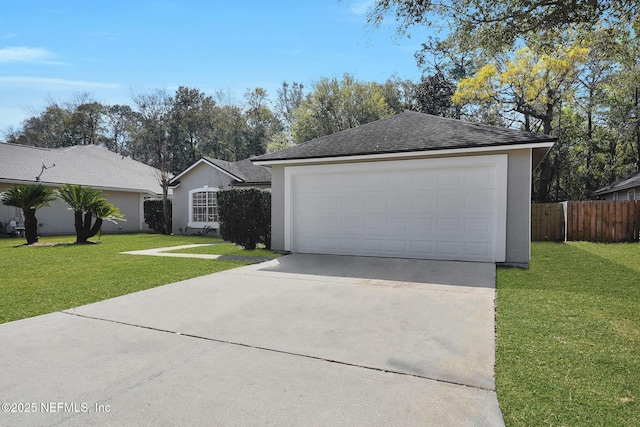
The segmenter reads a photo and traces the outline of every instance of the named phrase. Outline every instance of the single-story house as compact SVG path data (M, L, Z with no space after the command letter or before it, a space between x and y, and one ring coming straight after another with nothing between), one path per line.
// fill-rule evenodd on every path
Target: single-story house
M271 188L271 170L266 167L254 165L249 159L233 162L206 157L202 157L188 168L173 178L169 184L173 191L172 216L172 233L177 234L191 234L196 233L205 235L211 233L215 235L219 234L219 227L216 191L236 187Z
M592 196L599 199L608 200L640 200L640 170L627 178L618 181L610 185L604 187L593 192Z
M102 226L104 233L150 231L144 222L143 205L144 199L161 197L162 189L159 183L160 171L147 165L94 145L75 146L51 149L5 143L0 143L0 193L16 185L33 184L39 182L48 187L54 189L65 183L78 184L101 190L108 201L120 209L125 216L126 221L119 221L117 225L107 221ZM75 234L73 214L64 202L58 200L50 207L43 207L36 212L40 234ZM0 220L5 226L14 221L19 224L23 221L21 209L0 204Z
M444 118L415 112L405 112L394 116L250 159L257 165L272 167L272 249L299 253L336 254L367 256L493 262L527 267L530 257L530 216L532 171L547 154L557 139L550 136Z

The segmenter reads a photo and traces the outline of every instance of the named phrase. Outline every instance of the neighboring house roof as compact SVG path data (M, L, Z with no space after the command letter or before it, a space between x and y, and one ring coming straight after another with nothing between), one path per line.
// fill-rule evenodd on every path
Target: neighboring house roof
M58 185L68 183L96 187L94 188L147 193L156 195L163 193L159 182L160 170L94 145L82 145L52 149L5 143L0 143L0 182L7 182L13 184L26 184L36 182L36 177L40 175L40 180L43 184ZM48 168L42 171L43 164Z
M422 151L480 147L488 147L535 143L553 143L557 138L546 135L440 117L416 112L407 111L391 117L325 136L279 151L252 158L254 162L303 159Z
M595 196L606 194L633 188L640 187L640 170L629 177L618 181L595 191L593 194Z
M170 186L174 186L178 184L181 177L183 176L196 166L202 163L215 167L228 175L235 180L234 185L254 185L261 184L263 185L271 183L271 171L268 167L254 165L249 158L239 161L233 162L207 157L203 157L172 179Z

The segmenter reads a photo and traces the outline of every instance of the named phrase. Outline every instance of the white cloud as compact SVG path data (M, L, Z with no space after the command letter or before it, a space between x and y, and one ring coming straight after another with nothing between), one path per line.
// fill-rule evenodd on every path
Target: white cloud
M351 12L357 15L365 15L375 4L377 0L363 0L361 1L357 1L351 3L349 8Z
M0 63L5 62L44 62L53 57L53 55L47 49L43 48L19 47L7 47L0 50Z
M12 89L18 86L51 90L74 90L83 89L87 90L92 89L115 89L119 88L119 85L114 83L105 83L76 80L68 80L56 78L49 78L22 76L0 76L0 89L5 84L10 84Z

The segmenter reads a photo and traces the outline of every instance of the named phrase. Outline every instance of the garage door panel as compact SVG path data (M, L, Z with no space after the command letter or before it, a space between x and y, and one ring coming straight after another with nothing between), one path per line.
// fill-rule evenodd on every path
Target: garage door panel
M413 239L410 243L410 248L411 252L419 253L420 254L429 255L433 254L434 250L434 242L431 240L425 240Z
M481 190L475 193L464 193L464 209L473 209L474 212L490 213L494 211L496 202L493 190Z
M487 243L481 242L464 242L464 251L466 256L473 257L483 258L489 256L490 247Z
M488 215L485 218L477 217L465 218L464 223L464 228L465 232L472 233L483 233L486 235L492 232L491 219Z
M415 218L415 217L411 219L411 228L412 232L427 232L433 230L433 218L430 216L425 216L423 217L419 217Z
M399 257L489 261L496 260L498 228L497 221L501 202L506 213L506 186L499 186L496 160L500 156L478 156L479 164L472 163L462 166L456 163L456 159L434 159L415 161L381 162L385 165L361 164L294 167L284 171L290 194L289 220L285 219L288 249L297 252ZM506 155L503 168L506 174ZM490 157L490 162L479 157ZM322 183L331 184L323 187Z
M374 252L372 253L377 253L381 252L384 248L384 244L383 240L379 239L363 239L362 242L362 250L369 253Z
M488 186L493 187L492 182L492 170L485 168L473 167L469 167L464 170L464 188L477 189L488 188Z
M437 205L437 194L434 192L420 192L418 191L411 196L410 212L419 214L423 214L427 212L432 212Z
M373 232L377 232L384 229L386 224L386 219L382 215L377 217L364 217L362 220L363 227L363 231L365 231L369 233Z

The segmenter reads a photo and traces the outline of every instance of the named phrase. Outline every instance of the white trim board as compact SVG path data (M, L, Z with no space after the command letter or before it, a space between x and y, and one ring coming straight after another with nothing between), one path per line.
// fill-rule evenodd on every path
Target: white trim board
M216 165L205 158L201 158L194 163L185 170L176 176L171 178L171 182L177 180L193 169L201 163L205 163L213 168L218 170L233 179L239 182L243 182L245 181L227 171ZM174 184L170 186L175 186Z

